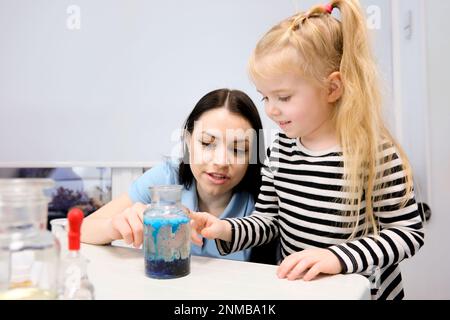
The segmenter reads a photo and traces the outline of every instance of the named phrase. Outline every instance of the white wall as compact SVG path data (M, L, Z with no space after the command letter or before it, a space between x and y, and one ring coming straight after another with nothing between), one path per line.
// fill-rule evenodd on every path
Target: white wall
M209 91L224 87L237 88L247 92L256 102L259 96L245 72L248 58L257 40L270 26L294 12L294 5L291 0L203 0L181 1L151 0L0 0L0 149L0 166L149 166L176 152L182 124L198 100ZM80 17L80 29L74 29L66 24L76 17ZM74 6L79 9L79 16L69 8Z
M409 299L450 299L450 216L449 212L450 184L450 94L448 76L450 72L450 43L448 36L450 29L450 20L448 16L450 9L450 0L420 0L424 3L425 9L426 68L427 92L428 98L427 102L428 132L412 128L404 133L419 141L428 134L430 162L429 170L430 188L430 204L433 211L432 219L426 226L426 236L425 245L419 253L412 259L402 264L406 292ZM410 92L410 93L413 97L415 92ZM416 118L420 115L416 114Z
M237 88L246 91L261 108L260 97L249 80L246 71L247 60L258 39L275 23L299 10L305 10L318 2L314 0L203 0L181 1L151 0L0 0L0 151L0 167L30 166L53 167L87 166L134 167L152 166L166 155L178 150L177 143L182 123L199 98L212 89L223 87ZM375 50L388 85L391 81L390 39L389 16L389 0L364 0L364 5L379 5L386 20L382 29L374 32L376 40ZM73 4L79 7L80 29L69 29L66 24L75 13L67 11ZM268 129L277 127L262 113L264 126Z
M169 1L105 0L93 2L85 0L38 1L30 0L0 0L0 38L2 45L0 52L0 131L2 150L9 150L0 155L0 163L37 160L47 162L77 160L82 164L108 165L113 160L130 163L157 161L160 153L167 152L159 129L166 123L178 128L195 101L209 89L222 86L231 86L245 89L257 102L258 96L245 75L245 65L248 55L260 34L277 21L298 9L305 10L317 0L252 0L240 1L196 0L191 3ZM450 219L448 199L450 194L450 90L447 83L450 70L450 40L449 0L362 0L365 6L376 5L381 8L381 29L375 31L375 50L385 84L386 108L395 105L395 117L388 112L388 119L411 159L419 189L418 200L429 202L433 211L433 218L426 227L426 243L417 256L402 263L407 299L450 298ZM226 40L218 42L217 53L235 57L234 69L227 66L221 75L214 74L215 56L208 52L200 64L195 62L185 65L171 65L172 70L184 70L179 78L173 79L163 72L164 76L152 77L151 66L161 66L152 60L153 64L138 64L143 52L151 53L153 48L146 43L153 26L163 28L157 43L170 44L171 39L185 45L184 49L201 48L188 37L198 32L195 25L205 32L204 39L215 40L208 30L188 17L198 16L197 10L203 10L203 23L225 27L230 21L247 26L246 33L222 29L220 36ZM165 110L170 110L170 102L180 94L185 95L178 101L188 106L185 112L166 112L157 124L149 125L154 118L142 114L152 108L155 113L161 111L161 103L165 104ZM66 8L72 4L80 5L83 29L70 33L65 27L67 15ZM142 134L153 130L159 133L160 149L151 153L140 147L151 143L151 137ZM406 40L404 30L408 9L412 12L413 37ZM183 13L184 18L168 20L157 12L163 10ZM174 97L159 95L154 105L154 92L174 86ZM130 172L121 171L112 178L118 186L122 180L131 180ZM229 51L230 34L238 34L242 45ZM398 6L394 18L396 25L391 25L390 1ZM141 152L128 157L133 148L132 143L138 145ZM63 139L61 133L74 132L74 138ZM167 58L163 47L158 46L160 59ZM265 127L274 127L261 111ZM48 157L33 159L36 149ZM45 124L35 128L27 135L22 134L37 123ZM59 132L54 130L55 124L65 124ZM37 148L39 141L47 141L46 147ZM34 107L32 112L23 112L25 106ZM255 39L249 41L244 37L251 33ZM224 14L212 16L209 12L218 11ZM98 106L109 108L106 115ZM127 112L134 105L136 113ZM114 194L122 192L121 188L115 188ZM39 108L48 106L49 110L44 112ZM186 89L186 83L196 90ZM233 11L238 5L240 14ZM129 127L116 124L126 122Z

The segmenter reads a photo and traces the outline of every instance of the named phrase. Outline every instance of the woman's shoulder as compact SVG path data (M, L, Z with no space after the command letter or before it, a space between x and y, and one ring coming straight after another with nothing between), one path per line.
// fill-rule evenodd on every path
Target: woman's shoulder
M152 181L152 184L158 185L171 184L178 184L179 179L178 176L179 165L179 161L174 160L170 159L171 160L166 160L154 166L146 171L142 177L145 179L148 179Z
M250 193L246 191L238 191L234 193L230 203L228 206L226 211L224 212L225 214L224 218L244 217L250 215L254 211L255 203L254 197Z
M179 184L178 171L178 167L176 162L171 160L166 160L161 163L156 165L149 169L142 175L133 182L129 188L129 192L128 193L133 202L150 203L150 196L148 190L148 188L152 186L165 185L170 185Z

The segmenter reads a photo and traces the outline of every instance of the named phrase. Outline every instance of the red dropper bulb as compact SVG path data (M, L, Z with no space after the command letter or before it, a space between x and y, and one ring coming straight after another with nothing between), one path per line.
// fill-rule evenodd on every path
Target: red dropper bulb
M84 214L82 210L78 208L72 208L67 215L69 227L68 238L69 246L69 250L76 251L80 250L80 232L81 226L84 216Z

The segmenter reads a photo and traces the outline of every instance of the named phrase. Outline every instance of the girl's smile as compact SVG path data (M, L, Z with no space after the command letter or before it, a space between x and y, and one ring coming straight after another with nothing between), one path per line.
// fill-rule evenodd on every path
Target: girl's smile
M292 122L293 121L284 121L282 122L278 122L278 123L280 127L283 131L286 131L288 127Z

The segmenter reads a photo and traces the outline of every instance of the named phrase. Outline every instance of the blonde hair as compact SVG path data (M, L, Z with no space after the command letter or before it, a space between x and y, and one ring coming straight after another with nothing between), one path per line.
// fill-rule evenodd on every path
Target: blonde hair
M404 151L394 139L384 124L382 116L382 102L377 69L371 51L366 23L358 0L332 0L329 6L315 6L307 12L297 14L283 21L271 29L258 43L249 61L249 72L252 79L264 79L290 72L295 72L308 79L318 86L326 87L329 74L337 71L341 74L344 90L334 109L333 120L335 124L344 159L344 191L350 195L345 201L348 210L343 213L355 218L350 225L353 229L350 239L355 237L361 228L365 236L370 232L379 233L379 226L373 211L373 204L376 199L373 192L387 186L379 181L384 176L382 164L392 160L393 154L388 160L383 155L383 144L387 141L391 147L395 147L405 170L406 193L400 206L405 206L410 198L413 189L411 167ZM366 207L364 225L360 225L360 210L365 199ZM338 8L341 15L340 21L330 14L333 8Z

